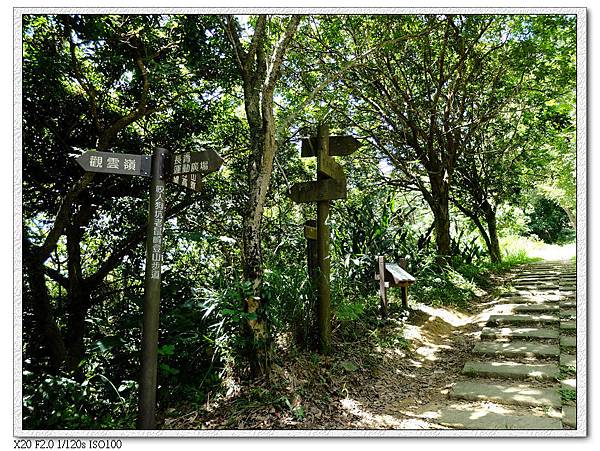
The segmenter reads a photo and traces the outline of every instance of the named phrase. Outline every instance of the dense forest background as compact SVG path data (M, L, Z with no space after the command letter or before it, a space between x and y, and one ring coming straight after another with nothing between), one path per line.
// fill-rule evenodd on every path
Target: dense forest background
M288 195L293 183L315 179L315 159L300 158L299 139L315 135L320 124L328 124L332 134L356 136L363 146L351 156L337 157L348 178L348 199L333 202L330 222L334 345L365 328L378 330L379 299L374 276L378 254L391 261L406 258L408 271L418 279L411 289L411 302L467 308L477 290L489 283L489 275L528 260L527 251L541 243L560 244L574 242L576 205L575 154L576 18L563 15L415 15L277 16L157 15L26 15L22 17L23 389L23 428L133 428L136 419L148 194L148 179L83 172L73 158L88 149L149 155L156 145L178 152L212 148L224 158L222 170L205 178L200 194L172 184L168 188L159 345L159 410L164 412L181 402L200 406L212 392L227 391L231 381L268 380L269 372L291 351L310 354L315 350L315 298L306 267L305 221L315 218L314 204L293 204Z

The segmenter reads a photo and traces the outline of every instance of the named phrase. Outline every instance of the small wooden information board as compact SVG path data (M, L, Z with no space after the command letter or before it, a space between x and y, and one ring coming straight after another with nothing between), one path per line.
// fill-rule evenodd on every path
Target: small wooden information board
M386 263L384 256L378 256L378 273L375 275L375 279L379 281L380 287L381 307L382 317L386 318L388 313L387 292L388 287L401 287L402 303L404 308L408 308L408 287L417 280L400 266L405 264L405 260L401 258L401 265L393 263Z

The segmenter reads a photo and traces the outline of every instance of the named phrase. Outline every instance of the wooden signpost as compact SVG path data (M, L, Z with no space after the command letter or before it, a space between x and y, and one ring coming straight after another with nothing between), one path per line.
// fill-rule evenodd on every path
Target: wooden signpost
M143 316L141 370L137 425L138 429L156 429L155 417L157 374L157 355L161 278L163 249L162 236L164 226L166 199L165 183L170 181L196 191L200 191L200 178L204 175L218 170L223 162L220 156L212 150L179 154L173 159L168 151L162 148L155 148L152 158L147 155L119 154L108 152L89 151L77 157L77 162L85 171L113 174L151 177L149 210L147 232L145 282Z
M317 181L299 183L292 186L290 196L293 201L298 203L317 202L317 222L308 222L305 226L305 236L308 240L307 247L308 266L309 276L314 277L317 290L317 322L319 330L319 338L321 351L327 354L330 350L331 337L330 286L329 228L326 223L331 200L346 198L346 177L341 166L333 160L332 155L348 155L360 148L360 142L351 136L329 136L329 128L325 124L319 127L318 136L302 140L301 156L306 157L317 156ZM316 256L316 266L314 261Z

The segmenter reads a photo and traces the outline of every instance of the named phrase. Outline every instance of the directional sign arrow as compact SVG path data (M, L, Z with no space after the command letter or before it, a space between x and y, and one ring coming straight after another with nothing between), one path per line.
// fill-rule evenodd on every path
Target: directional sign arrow
M354 137L349 135L342 136L329 136L329 155L334 156L344 156L352 154L362 145L360 141ZM318 143L318 138L316 137L302 139L301 154L302 157L308 157L315 156Z
M200 191L201 185L200 181L201 177L209 173L217 171L221 167L223 160L218 153L211 149L203 151L191 152L175 155L172 161L171 172L172 182L196 191Z
M191 189L197 192L201 192L201 185L202 187L201 181L202 173L197 172L193 173L180 174L174 175L170 181L183 187Z
M346 183L340 183L333 179L323 179L321 180L298 183L291 187L290 198L297 203L304 203L347 198Z
M200 173L205 174L217 171L223 163L223 160L218 153L211 149L208 150L195 152L189 152L175 155L173 160L172 175L191 173Z
M342 167L331 157L322 153L321 152L317 158L317 173L324 177L332 178L341 184L346 184L346 177Z
M151 156L147 155L124 154L120 153L92 151L88 151L76 158L77 163L85 170L89 172L94 172L114 174L143 176L150 177L151 163Z

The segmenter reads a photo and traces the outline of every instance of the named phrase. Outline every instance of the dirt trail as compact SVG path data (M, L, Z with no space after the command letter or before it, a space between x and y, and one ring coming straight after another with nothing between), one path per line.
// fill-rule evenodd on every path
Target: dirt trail
M505 298L484 297L472 306L472 311L467 314L447 308L435 308L415 304L406 322L392 319L375 331L364 331L369 335L353 340L344 340L336 343L331 357L290 352L279 356L280 366L275 365L271 382L242 387L232 383L227 393L208 401L202 409L176 409L184 415L171 412L162 427L169 429L440 429L466 426L445 421L444 412L455 409L482 413L490 418L522 415L547 416L547 409L536 407L510 406L485 400L474 401L450 399L455 383L470 379L462 372L465 363L476 358L472 352L490 315L509 314L513 311ZM504 278L510 282L524 270L518 269Z

